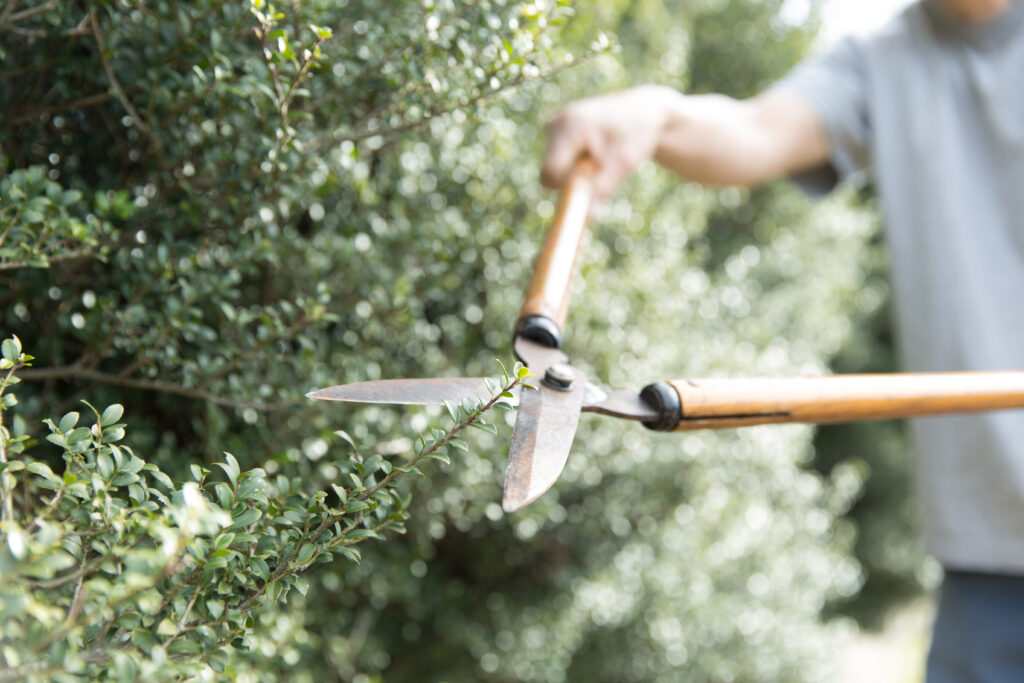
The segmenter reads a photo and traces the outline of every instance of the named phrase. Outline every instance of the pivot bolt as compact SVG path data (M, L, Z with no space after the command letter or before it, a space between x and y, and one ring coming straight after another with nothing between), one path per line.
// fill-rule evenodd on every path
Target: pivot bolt
M571 388L575 375L572 368L568 365L563 363L557 363L550 366L546 369L544 377L542 381L548 387L561 391L567 391Z

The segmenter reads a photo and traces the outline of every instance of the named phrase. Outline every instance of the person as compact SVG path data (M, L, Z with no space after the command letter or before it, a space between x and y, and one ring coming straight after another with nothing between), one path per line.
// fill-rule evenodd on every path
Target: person
M917 0L875 35L845 39L824 55L804 63L767 91L743 102L719 95L684 95L669 88L649 85L570 103L550 121L541 179L547 187L561 187L577 157L587 153L597 162L596 193L605 198L641 163L651 159L689 180L712 185L751 185L781 176L790 176L811 192L826 193L841 179L860 172L871 172L882 205L891 260L896 328L903 365L910 371L1024 369L1024 79L1024 0ZM927 666L930 683L961 681L1024 681L1024 411L1005 411L978 415L914 420L911 427L916 452L915 473L926 545L946 569Z

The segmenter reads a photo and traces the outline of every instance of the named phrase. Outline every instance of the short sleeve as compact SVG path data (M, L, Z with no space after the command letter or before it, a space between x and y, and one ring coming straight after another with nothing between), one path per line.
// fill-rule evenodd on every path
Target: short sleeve
M810 194L826 194L841 180L870 167L871 131L868 103L868 85L862 47L856 40L849 38L840 42L828 52L804 62L773 86L773 90L782 91L797 97L811 105L818 113L824 126L830 149L830 164L793 176L793 180Z

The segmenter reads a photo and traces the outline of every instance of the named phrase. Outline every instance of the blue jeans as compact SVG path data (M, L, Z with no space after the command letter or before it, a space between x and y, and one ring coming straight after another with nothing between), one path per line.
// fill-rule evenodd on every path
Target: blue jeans
M927 660L926 683L999 683L1024 682L1024 577L947 570L941 590L932 643Z

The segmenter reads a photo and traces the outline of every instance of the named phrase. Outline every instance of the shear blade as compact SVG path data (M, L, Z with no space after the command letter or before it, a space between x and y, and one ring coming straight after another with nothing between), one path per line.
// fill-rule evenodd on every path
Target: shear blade
M424 378L422 379L396 379L365 381L329 387L309 392L306 396L314 399L369 403L381 403L423 405L439 405L447 401L458 401L464 398L484 398L491 395L484 378Z
M523 388L512 439L504 487L503 508L506 512L512 512L530 503L550 488L559 477L565 465L577 428L587 381L582 372L573 368L575 378L569 391L561 391L539 384L537 389Z

